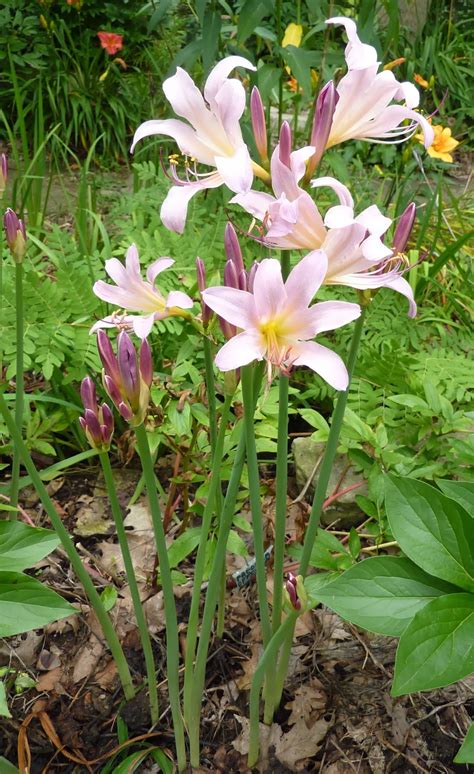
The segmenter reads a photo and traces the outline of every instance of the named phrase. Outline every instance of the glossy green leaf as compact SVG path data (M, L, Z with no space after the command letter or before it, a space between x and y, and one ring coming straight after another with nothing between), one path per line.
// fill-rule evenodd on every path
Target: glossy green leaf
M436 481L437 485L447 497L456 501L466 510L468 514L474 517L474 482L464 481L457 481L438 479Z
M454 759L454 763L460 764L467 763L474 763L474 723L472 723L467 733L462 745Z
M453 683L474 672L474 595L462 593L443 596L433 600L417 613L401 636L396 656L395 671L392 694L397 696L417 691L436 689Z
M0 637L7 637L41 627L77 612L74 608L57 594L36 580L21 573L0 571Z
M441 595L455 594L458 589L424 572L409 560L402 557L379 556L370 558L360 562L347 570L334 581L316 592L315 596L323 603L339 614L343 618L367 630L391 636L400 636L415 614L435 598Z
M404 553L414 562L429 573L469 591L474 591L474 554L472 550L474 543L474 521L459 504L445 496L432 486L413 479L385 476L386 506L387 514L392 532Z
M0 771L4 774L20 774L19 769L4 757L0 755Z
M115 586L106 586L102 592L100 596L102 602L106 611L108 612L113 609L116 603L118 596L117 590Z
M54 550L60 542L55 533L51 530L40 528L32 527L17 521L0 521L0 570L9 571L20 571L31 567Z

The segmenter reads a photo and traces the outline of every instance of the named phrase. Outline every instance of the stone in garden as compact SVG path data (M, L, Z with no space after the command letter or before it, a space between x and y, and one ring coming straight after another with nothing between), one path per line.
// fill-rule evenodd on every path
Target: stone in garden
M317 463L322 458L327 444L316 442L308 437L299 437L294 439L292 446L295 467L296 481L299 491L303 490L311 476ZM347 528L359 523L363 518L363 513L356 503L356 495L367 495L367 485L365 481L362 486L343 495L326 508L323 512L321 521L323 525L331 524L338 520L337 526ZM337 489L343 490L363 481L361 472L356 473L347 456L339 453L335 458L327 490L327 497L331 496ZM312 502L313 497L319 474L319 467L305 493L305 501Z

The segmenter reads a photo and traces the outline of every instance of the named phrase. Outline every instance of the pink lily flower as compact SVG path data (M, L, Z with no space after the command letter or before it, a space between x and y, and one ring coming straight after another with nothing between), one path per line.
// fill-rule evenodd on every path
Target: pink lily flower
M204 189L217 187L225 183L233 192L244 192L250 189L253 178L252 162L246 145L243 140L239 122L245 108L246 97L244 86L239 80L227 78L229 74L236 66L252 70L257 69L246 59L239 56L230 56L218 63L210 73L205 84L203 96L186 71L179 67L175 75L164 81L163 90L175 113L184 118L186 122L175 119L153 120L144 122L135 132L131 152L142 138L156 134L163 134L174 138L183 154L194 163L194 169L187 164L187 180L180 180L174 171L174 183L162 205L160 214L165 227L182 234L184 228L189 200L198 192ZM195 161L216 168L212 172L201 175L195 170Z
M258 265L253 282L253 292L229 287L210 287L202 293L205 303L219 315L242 331L228 341L218 352L215 361L220 370L227 371L241 367L255 360L267 359L270 379L273 365L287 374L293 366L307 366L317 373L337 390L345 390L348 385L348 375L344 363L336 353L312 340L319 333L337 328L354 320L360 315L360 308L357 304L335 301L321 302L310 307L310 302L321 285L327 270L327 259L323 252L313 252L302 259L293 269L284 284L279 261L275 259L265 259Z
M410 285L401 275L401 266L394 262L388 272L386 268L393 251L381 239L391 224L391 220L383 215L375 205L368 207L356 217L354 213L354 203L349 189L332 177L322 177L312 181L312 188L331 187L338 196L340 204L329 209L323 219L312 197L298 185L305 172L305 160L309 158L313 150L311 146L301 149L290 154L288 167L281 160L278 145L272 155L271 164L272 184L275 196L264 192L253 191L235 196L231 201L240 205L263 224L262 242L270 247L281 249L323 250L328 260L328 270L322 284L338 284L360 289L388 287L404 295L409 300L409 317L416 315L416 306Z
M105 270L112 280L116 283L115 287L101 280L94 284L93 291L100 299L124 309L142 313L137 315L115 313L97 322L91 329L91 333L101 328L119 327L132 328L138 337L144 339L149 335L155 321L183 314L182 310L190 309L193 305L193 300L183 291L171 291L165 298L154 285L156 277L174 264L174 260L168 257L159 258L147 268L147 282L142 278L137 247L133 244L127 249L125 267L116 257L105 262Z
M381 143L399 143L409 139L420 125L424 135L424 142L426 149L432 144L434 137L433 129L422 115L414 110L419 104L419 93L415 86L408 82L398 82L392 71L386 70L378 73L379 64L376 49L369 45L362 43L357 34L357 28L354 20L344 17L334 17L326 21L327 24L339 24L344 26L348 37L345 54L348 71L337 85L337 103L335 107L330 131L326 146L328 148L350 139L368 140ZM391 104L392 100L405 101L404 105ZM404 126L403 122L408 119L409 123Z

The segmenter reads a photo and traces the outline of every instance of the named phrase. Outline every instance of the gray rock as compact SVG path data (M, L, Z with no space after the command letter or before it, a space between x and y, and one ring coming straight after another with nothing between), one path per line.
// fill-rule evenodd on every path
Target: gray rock
M294 439L292 446L297 486L301 492L312 475L318 460L322 459L326 444L317 442L308 437L299 437ZM321 522L325 525L331 524L337 520L339 526L348 528L360 522L364 515L357 505L355 499L358 494L367 495L367 485L365 481L362 486L343 495L336 500L323 511ZM361 473L355 473L346 455L337 454L332 469L327 492L327 497L331 496L337 489L345 489L361 482L363 478ZM305 498L308 502L312 501L319 474L319 467L306 491Z

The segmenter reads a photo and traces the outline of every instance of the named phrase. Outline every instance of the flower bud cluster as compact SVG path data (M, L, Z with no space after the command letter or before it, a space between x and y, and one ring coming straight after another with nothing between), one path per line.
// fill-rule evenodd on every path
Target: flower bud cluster
M149 403L150 391L153 375L153 370L150 347L146 339L142 340L138 355L128 334L124 331L120 332L117 341L117 356L113 351L111 343L105 331L99 330L97 336L97 344L99 353L103 366L103 381L104 387L123 419L133 426L137 426L143 423Z
M26 252L26 233L24 223L11 208L8 208L5 213L4 218L4 227L7 243L14 259L18 263L22 263Z
M81 397L85 410L83 416L79 417L79 421L90 445L99 451L106 451L109 449L114 429L114 422L112 413L108 405L104 403L101 407L98 404L96 390L94 383L90 377L85 377L81 384Z

